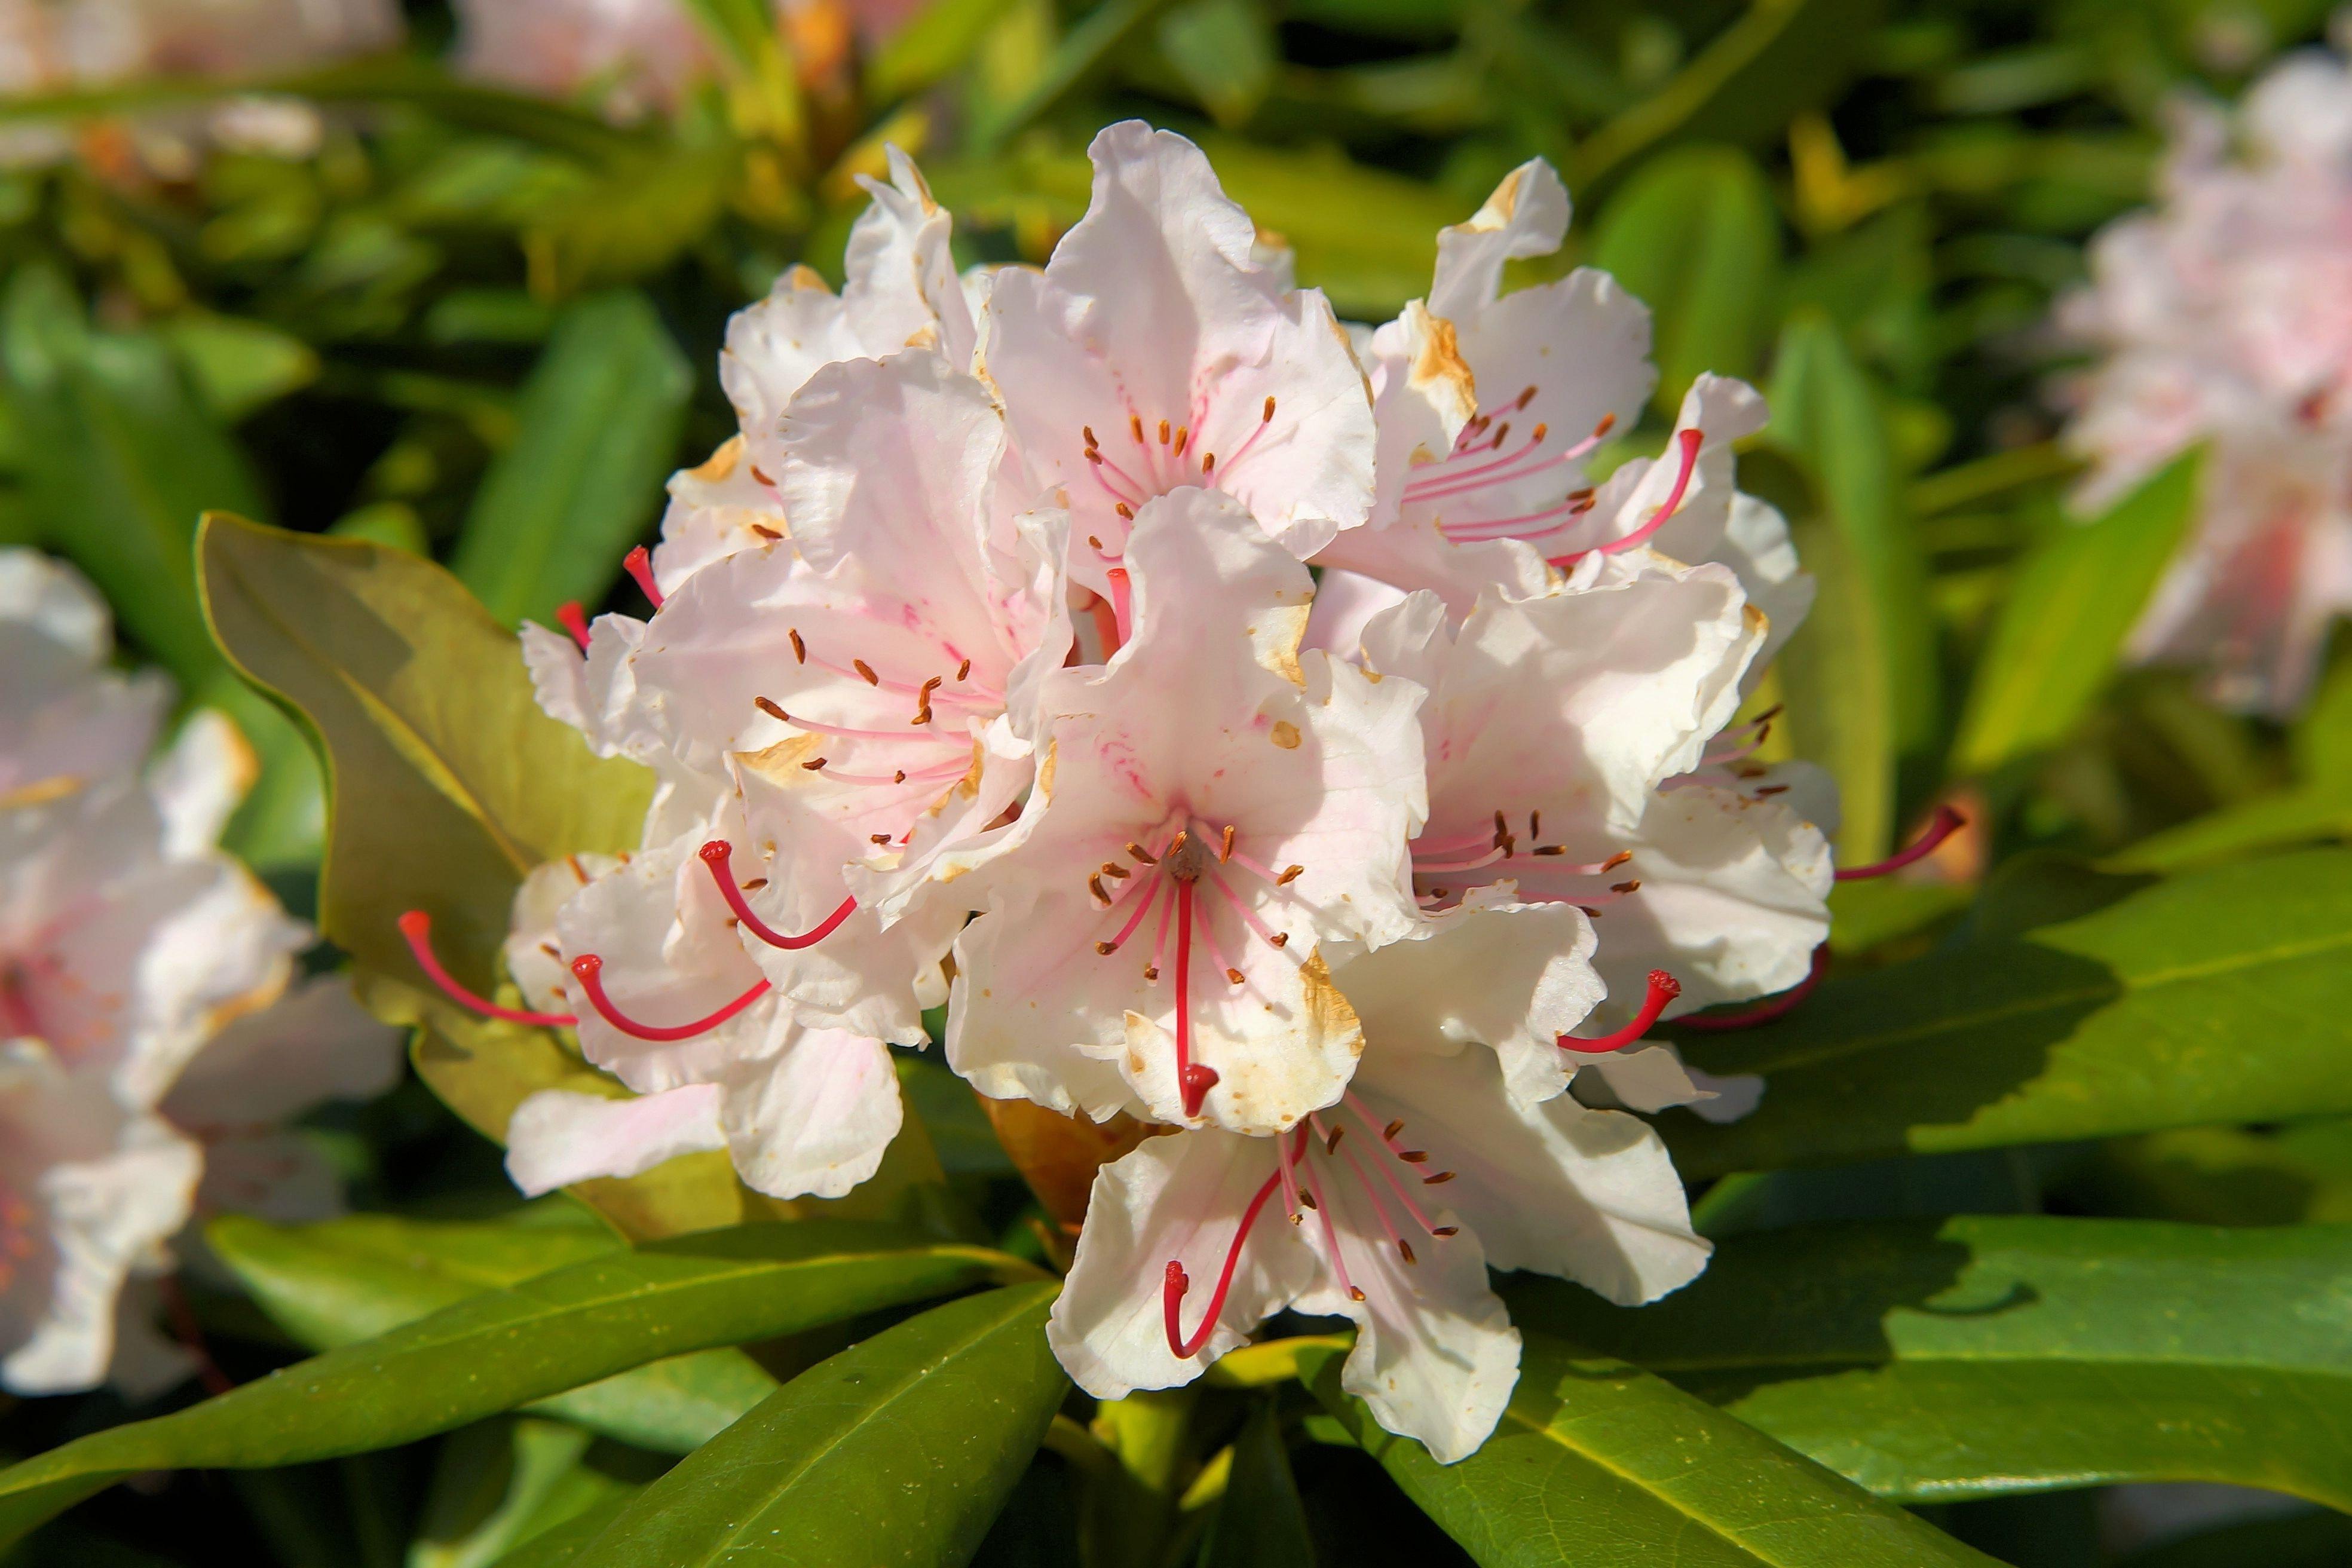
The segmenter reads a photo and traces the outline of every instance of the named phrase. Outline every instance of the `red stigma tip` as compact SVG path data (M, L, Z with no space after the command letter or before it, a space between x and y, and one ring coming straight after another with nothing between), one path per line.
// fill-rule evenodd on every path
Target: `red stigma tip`
M572 1016L504 1007L482 998L457 983L441 964L430 945L431 923L429 914L420 910L410 910L400 916L395 922L417 963L436 986L453 1000L477 1013L501 1021L541 1026L572 1026L578 1020Z
M584 954L572 962L571 968L596 1012L609 1026L633 1037L662 1044L694 1037L731 1019L770 990L770 982L762 978L742 994L700 1019L684 1025L665 1026L646 1025L628 1017L611 1002L601 981L602 959L596 954Z
M1221 1081L1219 1074L1207 1065L1195 1063L1185 1067L1180 1075L1180 1083L1185 1112L1188 1117L1199 1117L1207 1093Z
M1190 1339L1181 1332L1180 1310L1190 1286L1190 1279L1180 1261L1171 1259L1165 1266L1162 1287L1164 1328L1169 1349L1178 1359L1188 1359L1198 1353L1210 1339L1229 1291L1245 1238L1283 1175L1280 1165L1268 1175L1246 1207L1227 1250L1218 1279L1200 1325ZM1286 1157L1277 1145L1277 1162Z
M664 605L665 597L656 582L651 566L649 551L642 545L632 550L624 559L625 569L636 583L651 605L657 610Z
M760 919L751 908L730 873L731 845L721 838L707 842L698 852L723 900L741 927L768 945L785 950L799 950L813 946L833 933L857 908L856 898L848 897L812 930L796 937L778 932Z
M1948 805L1939 805L1928 828L1910 846L1884 860L1865 866L1839 869L1833 876L1839 881L1865 879L1886 875L1917 862L1930 855L1967 822L1967 817Z
M561 626L573 639L583 654L589 650L592 634L581 604L576 601L570 601L560 605L555 614Z
M1665 1007L1680 995L1682 989L1679 980L1664 970L1652 970L1647 976L1647 990L1642 1007L1633 1019L1619 1030L1597 1038L1588 1039L1561 1035L1556 1042L1560 1048L1580 1054L1599 1055L1613 1052L1640 1040L1656 1022Z

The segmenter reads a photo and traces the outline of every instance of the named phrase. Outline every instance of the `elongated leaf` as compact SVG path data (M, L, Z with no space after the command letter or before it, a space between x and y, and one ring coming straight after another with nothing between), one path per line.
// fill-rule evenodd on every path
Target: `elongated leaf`
M1278 235L1296 250L1301 283L1325 289L1341 314L1360 319L1382 320L1430 287L1437 229L1466 216L1454 202L1427 185L1354 161L1329 148L1297 152L1271 149L1232 137L1203 139L1224 188L1267 230Z
M1734 148L1690 147L1650 160L1611 198L1595 226L1592 260L1650 307L1660 380L1654 398L1659 409L1672 413L1696 375L1705 371L1751 377L1769 324L1766 313L1780 264L1779 222L1769 184L1752 159Z
M582 300L564 310L522 395L517 441L494 463L476 496L452 567L496 618L509 625L528 616L549 623L560 603L599 601L619 574L622 557L657 516L664 480L676 466L677 445L693 381L688 363L648 301L639 293L619 292Z
M207 1241L273 1320L309 1349L322 1351L364 1341L489 1289L502 1288L619 1247L619 1239L597 1225L437 1224L379 1215L355 1215L311 1226L281 1226L230 1215L207 1226ZM682 1454L698 1447L774 1391L776 1381L745 1353L729 1346L654 1363L530 1406L635 1447Z
M1786 729L1799 755L1825 768L1837 782L1843 818L1839 841L1845 860L1865 862L1882 853L1891 839L1895 811L1896 746L1885 616L1851 544L1831 521L1817 516L1792 520L1792 539L1817 584L1817 597L1802 632L1785 647L1774 668L1786 703Z
M169 348L151 333L93 331L84 325L80 303L59 277L43 267L19 268L6 296L0 362L12 417L21 426L20 458L25 498L41 542L69 556L104 592L125 629L190 689L204 682L220 664L198 605L190 549L200 515L208 509L259 510L260 493L240 453L205 408Z
M592 1437L576 1427L526 1417L479 1424L454 1435L442 1445L416 1538L410 1545L406 1568L487 1568L512 1549L583 1515L618 1506L639 1488L587 1462Z
M1415 1502L1485 1568L1647 1568L1669 1561L1683 1568L1928 1568L1935 1564L1984 1566L1990 1561L1664 1381L1616 1360L1591 1354L1538 1331L1526 1334L1519 1381L1498 1430L1478 1452L1453 1466L1440 1466L1418 1443L1382 1432L1364 1406L1339 1388L1339 1357L1330 1355L1313 1377L1314 1393Z
M1281 1423L1275 1402L1264 1399L1234 1441L1226 1490L1202 1544L1200 1568L1313 1568L1316 1560L1311 1533L1284 1446Z
M803 1568L953 1564L967 1562L1038 1445L1068 1384L1045 1342L1044 1322L1057 1286L1041 1282L996 1290L949 1304L901 1323L804 1373L730 1429L648 1488L575 1557L603 1568L688 1568L786 1560Z
M1981 939L1903 965L1829 980L1788 1018L1748 1034L1695 1041L1688 1054L1707 1070L1764 1073L1763 1103L1748 1120L1717 1128L1675 1114L1665 1124L1679 1168L1695 1174L2108 1135L2202 1123L2276 1120L2352 1111L2352 1077L2343 1070L2343 1026L2352 988L2352 851L2326 849L2233 864L2143 889L2093 910L2021 931L1984 926Z
M264 1468L398 1446L672 1355L785 1334L880 1308L952 1291L1027 1268L986 1249L923 1246L895 1227L806 1221L686 1237L583 1262L474 1298L375 1339L331 1352L182 1412L93 1434L0 1473L0 1544L128 1473L168 1468Z
M1573 1289L1530 1281L1513 1290L1514 1319L1602 1346L1703 1396L1881 1495L1911 1502L2145 1479L2223 1481L2296 1493L2340 1509L2352 1505L2352 1437L2339 1417L2352 1395L2352 1226L2242 1229L2033 1215L1826 1227L1732 1237L1696 1284L1642 1312L1621 1311Z
M2059 741L2071 731L2108 681L2126 639L2175 552L2195 508L2202 464L2193 452L2176 460L2103 515L2084 525L2059 524L2024 563L2008 595L1976 676L1953 759L1959 769L1979 773Z

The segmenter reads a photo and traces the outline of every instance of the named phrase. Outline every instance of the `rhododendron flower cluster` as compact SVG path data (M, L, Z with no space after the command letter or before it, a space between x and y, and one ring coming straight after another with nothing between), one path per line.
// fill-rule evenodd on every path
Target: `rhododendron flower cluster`
M2242 709L2291 714L2308 695L2334 618L2352 609L2352 72L2339 58L2316 51L2284 61L2251 89L2234 117L2204 106L2181 108L2158 209L2117 221L2094 242L2091 286L2064 303L2061 324L2104 353L2081 387L2067 442L2095 464L2081 499L2092 505L2113 500L2193 443L2208 443L2200 510L2192 535L2133 635L2137 658L2203 667L2216 699Z
M734 323L722 372L742 429L708 465L677 478L660 547L630 562L656 611L524 634L541 702L602 752L642 761L660 785L636 854L544 867L520 893L507 957L522 1006L475 999L500 1016L576 1027L581 1050L641 1098L541 1093L514 1117L509 1166L531 1191L723 1146L749 1184L777 1195L839 1194L875 1171L901 1116L887 1047L923 1043L922 1011L946 1000L945 1058L981 1094L1165 1130L1101 1171L1049 1333L1065 1367L1098 1397L1183 1383L1286 1307L1356 1321L1345 1384L1448 1462L1491 1432L1516 1378L1520 1343L1486 1278L1489 1265L1559 1274L1630 1305L1687 1283L1707 1258L1649 1110L1739 1114L1757 1086L1710 1083L1647 1036L1661 1016L1798 986L1827 933L1829 790L1810 772L1757 763L1769 719L1736 721L1763 658L1804 612L1809 593L1777 514L1734 487L1732 445L1763 419L1748 387L1702 377L1657 456L1592 467L1653 392L1645 310L1597 272L1505 295L1504 264L1558 247L1570 214L1558 177L1533 162L1440 241L1430 295L1377 331L1349 327L1269 249L1189 142L1129 122L1096 140L1092 205L1042 268L954 273L947 218L903 157L855 230L841 296L798 270ZM437 973L425 923L408 917L418 960Z
M398 1071L397 1034L366 1018L340 977L298 978L295 959L310 934L215 843L252 776L253 760L226 720L199 711L163 755L142 769L171 696L161 678L109 671L110 629L102 603L76 574L28 551L0 552L0 1385L24 1394L91 1387L110 1376L137 1390L184 1376L190 1363L120 1300L127 1279L168 1268L167 1242L200 1207L232 1206L299 1219L331 1210L340 1197L331 1168L281 1123L324 1100L380 1092Z

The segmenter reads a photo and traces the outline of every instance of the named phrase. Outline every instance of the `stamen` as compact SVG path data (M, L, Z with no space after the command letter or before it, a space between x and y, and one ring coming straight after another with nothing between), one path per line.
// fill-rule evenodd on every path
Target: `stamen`
M1682 463L1675 482L1664 504L1642 525L1627 534L1591 549L1551 559L1550 564L1569 567L1591 552L1612 553L1634 547L1648 539L1676 513L1692 479L1704 438L1702 431L1691 427L1678 433Z
M591 630L579 601L569 601L558 606L556 616L560 625L572 638L584 655L589 650L591 640Z
M1931 854L1966 823L1966 817L1948 805L1938 805L1929 827L1912 845L1885 859L1873 864L1837 870L1833 879L1840 881L1864 879L1886 875L1917 862Z
M708 841L698 852L728 907L745 930L769 946L790 951L803 949L816 944L837 929L858 907L854 896L845 898L842 903L807 933L791 937L772 930L754 913L732 877L730 860L732 847L723 838ZM887 835L877 841L887 843Z
M1295 863L1286 867L1285 870L1273 879L1276 886L1285 886L1303 874L1305 868L1301 865Z
M1283 1153L1277 1149L1277 1172L1265 1179L1245 1209L1230 1245L1206 1310L1195 1333L1188 1338L1181 1331L1180 1307L1191 1285L1181 1261L1170 1259L1163 1274L1163 1310L1166 1336L1171 1352L1181 1360L1196 1356L1211 1337L1228 1294L1243 1247L1261 1211L1281 1180Z
M1098 954L1108 956L1117 952L1133 934L1154 905L1160 889L1160 883L1155 879L1145 886L1144 895L1137 903L1137 907L1114 936L1107 942L1097 941L1095 947Z
M794 654L796 664L806 664L806 645L796 628L788 628L787 635Z
M419 967L442 992L455 1001L475 1012L498 1020L530 1026L562 1027L576 1025L575 1016L504 1007L484 999L458 984L443 966L430 946L430 917L421 910L411 910L399 916L396 923Z
M1306 1171L1308 1190L1315 1198L1317 1214L1328 1247L1333 1267L1342 1287L1352 1302L1362 1302L1366 1298L1363 1291L1353 1285L1348 1272L1336 1228L1328 1207L1324 1205L1321 1186L1311 1163Z
M656 610L661 609L666 598L657 584L651 567L649 551L641 545L630 551L624 560L625 569L636 583L646 598Z
M909 722L915 725L929 724L932 721L931 699L934 691L945 682L945 677L932 677L926 679L919 689L918 700L918 710Z
M1160 419L1158 425L1158 437L1160 444L1164 447L1170 445L1171 434L1171 428L1170 422L1165 419Z
M1177 427L1171 450L1173 455L1181 458L1185 452L1190 434L1188 426L1181 426Z
M1663 969L1649 972L1645 999L1635 1017L1624 1026L1606 1036L1590 1040L1561 1034L1555 1042L1560 1048L1581 1054L1608 1054L1639 1041L1655 1023L1665 1007L1681 994L1681 983Z
M964 657L961 661L955 678L959 683L969 678L972 666L972 659Z
M1231 861L1233 856L1236 827L1229 823L1222 829L1222 842L1218 856L1219 863L1226 863Z
M851 662L857 674L870 686L880 686L879 677L865 660L854 658Z
M1138 842L1129 841L1125 846L1127 850L1139 863L1149 866L1157 864L1157 858L1147 851Z
M583 954L570 965L595 1010L612 1026L635 1038L659 1043L674 1042L693 1037L726 1023L769 992L772 984L763 978L737 997L704 1017L688 1024L669 1026L649 1026L625 1016L613 1005L606 994L601 978L602 959L596 954Z

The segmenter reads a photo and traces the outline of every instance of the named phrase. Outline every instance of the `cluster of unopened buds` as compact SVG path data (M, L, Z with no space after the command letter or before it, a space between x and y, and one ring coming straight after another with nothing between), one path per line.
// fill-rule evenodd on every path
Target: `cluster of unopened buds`
M1503 294L1504 264L1556 249L1570 216L1565 191L1540 162L1517 169L1469 221L1444 231L1431 295L1376 331L1344 326L1225 195L1191 142L1130 122L1097 139L1092 206L1042 268L954 273L945 216L903 158L855 230L840 297L798 269L732 324L722 370L742 434L675 484L660 545L631 563L656 612L524 634L542 705L659 779L639 852L542 867L520 893L505 958L524 1006L465 998L497 1017L576 1028L581 1049L639 1098L541 1093L513 1118L509 1169L532 1191L724 1147L749 1184L777 1195L839 1195L873 1173L901 1117L888 1047L924 1043L923 1010L947 1003L946 1061L981 1093L1103 1121L1122 1112L1166 1129L1100 1171L1050 1335L1066 1367L1098 1397L1185 1382L1284 1308L1355 1321L1346 1386L1448 1462L1484 1440L1515 1383L1520 1343L1487 1279L1488 1265L1563 1275L1623 1304L1649 1300L1692 1279L1707 1257L1661 1140L1633 1111L1741 1112L1758 1086L1708 1081L1646 1036L1662 1016L1799 987L1826 937L1832 795L1813 772L1758 762L1770 717L1734 721L1811 595L1778 515L1734 488L1732 444L1762 423L1750 389L1710 375L1691 389L1661 460L1631 458L1597 482L1586 464L1651 396L1647 311L1597 272ZM421 912L407 922L417 958L445 986Z

